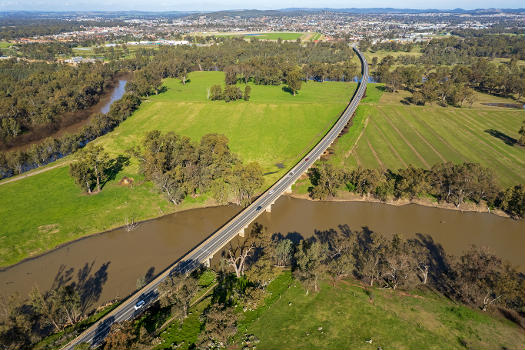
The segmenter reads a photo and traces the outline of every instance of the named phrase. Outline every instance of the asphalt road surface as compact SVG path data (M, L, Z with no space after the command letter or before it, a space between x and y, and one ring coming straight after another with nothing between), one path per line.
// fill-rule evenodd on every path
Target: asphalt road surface
M129 297L118 307L93 325L64 347L65 350L73 349L77 343L88 342L96 345L103 341L113 323L131 319L135 317L146 309L158 296L157 288L162 281L172 273L183 273L191 271L206 263L209 257L216 253L238 234L243 228L247 226L292 185L327 149L337 137L352 117L365 92L369 74L366 59L355 47L354 49L362 63L362 79L350 102L336 123L317 145L286 174L269 189L259 197L249 206L190 252L172 265L139 291Z

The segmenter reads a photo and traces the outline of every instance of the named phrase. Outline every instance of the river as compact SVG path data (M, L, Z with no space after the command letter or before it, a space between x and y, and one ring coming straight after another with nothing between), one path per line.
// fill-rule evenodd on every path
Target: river
M142 223L133 231L128 232L123 228L87 237L0 271L0 294L7 295L18 292L25 296L35 284L44 290L66 283L82 281L96 297L93 306L130 294L136 287L138 277L156 275L195 246L233 216L241 208L234 206L221 206L180 212ZM488 247L497 255L517 266L521 271L525 271L525 220L518 221L486 213L466 212L414 205L395 206L379 203L355 202L326 202L312 201L285 196L280 198L272 208L272 212L263 214L255 221L264 225L269 231L293 238L310 237L317 231L339 229L340 225L345 225L353 231L365 228L390 236L394 233L399 233L406 237L420 237L451 254L460 254L474 244Z
M103 94L95 105L85 109L73 112L68 112L61 115L59 124L55 125L48 125L23 134L12 140L10 145L9 145L0 150L19 150L24 149L35 143L37 143L48 137L52 137L57 138L65 134L71 134L77 132L89 122L93 116L99 113L107 113L113 103L118 100L124 95L127 82L131 78L131 73L121 73L115 77L111 87Z

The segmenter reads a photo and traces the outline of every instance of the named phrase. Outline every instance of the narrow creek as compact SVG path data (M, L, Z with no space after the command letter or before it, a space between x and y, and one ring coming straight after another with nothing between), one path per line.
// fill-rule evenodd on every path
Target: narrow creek
M88 286L94 295L94 306L116 298L126 296L136 288L136 282L139 277L156 275L199 243L238 212L240 208L235 206L221 206L180 212L142 223L134 231L128 232L123 228L95 235L73 242L48 253L20 263L0 271L0 294L7 295L18 292L25 297L35 284L44 290L68 283L80 281ZM521 270L525 272L525 220L518 221L486 213L456 211L416 205L394 206L378 203L356 202L317 202L285 196L280 198L272 208L272 212L261 214L257 221L273 233L278 233L291 238L310 237L318 231L337 229L345 225L353 231L365 228L390 236L394 233L402 234L405 238L418 237L426 240L450 254L460 254L472 245L489 247L493 253L507 260Z

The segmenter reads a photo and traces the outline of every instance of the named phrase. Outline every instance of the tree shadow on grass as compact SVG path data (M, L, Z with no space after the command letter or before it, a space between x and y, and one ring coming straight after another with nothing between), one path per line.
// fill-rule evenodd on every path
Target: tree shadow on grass
M290 95L294 95L293 94L292 88L291 90L288 86L284 86L283 88L282 86L282 91L283 91L290 94Z
M497 138L501 140L506 144L510 146L514 146L517 142L518 141L514 138L507 135L506 134L494 129L488 129L484 131L492 136Z
M110 160L108 168L105 171L106 178L104 182L100 185L102 189L108 182L113 180L115 179L117 174L124 168L122 167L129 165L129 161L130 157L121 155L118 155L117 157Z

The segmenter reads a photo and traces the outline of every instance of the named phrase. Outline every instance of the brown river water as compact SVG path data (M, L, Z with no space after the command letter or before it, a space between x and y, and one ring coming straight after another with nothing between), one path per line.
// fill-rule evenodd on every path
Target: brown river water
M0 294L7 295L18 292L25 297L36 284L43 290L72 282L81 283L93 299L92 307L116 298L126 296L136 289L136 282L139 277L156 275L190 250L232 217L240 208L235 206L221 206L180 212L142 223L134 231L128 232L123 228L87 237L0 271ZM463 212L416 205L394 206L378 203L356 202L316 202L284 196L280 198L272 208L272 212L261 214L257 221L265 226L271 233L280 233L291 238L310 237L317 231L337 229L343 224L353 231L366 227L370 230L382 233L388 236L398 232L407 238L416 237L430 241L450 254L460 254L472 245L489 247L492 252L510 262L521 270L525 271L525 220L518 221L486 213Z

